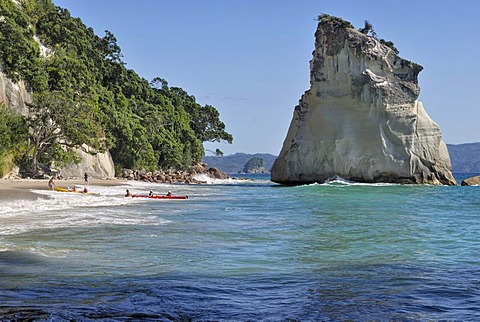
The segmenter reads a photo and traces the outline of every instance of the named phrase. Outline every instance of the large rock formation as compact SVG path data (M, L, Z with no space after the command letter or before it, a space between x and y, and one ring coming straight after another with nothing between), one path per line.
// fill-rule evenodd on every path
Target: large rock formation
M115 176L115 170L113 161L109 152L103 153L90 154L81 150L82 149L77 149L76 152L81 159L80 163L72 163L67 165L59 171L59 175L64 178L77 177L83 177L86 172L91 178L108 179L113 179ZM84 146L85 150L88 148Z
M310 62L310 89L305 92L296 108L282 149L272 168L272 181L285 184L294 184L322 182L336 176L355 181L366 182L377 182L443 184L452 185L457 184L451 172L450 158L438 125L430 119L418 98L419 92L417 75L424 67L400 57L390 48L382 44L377 39L344 26L334 19L329 21L320 21L315 35L316 40L313 58Z

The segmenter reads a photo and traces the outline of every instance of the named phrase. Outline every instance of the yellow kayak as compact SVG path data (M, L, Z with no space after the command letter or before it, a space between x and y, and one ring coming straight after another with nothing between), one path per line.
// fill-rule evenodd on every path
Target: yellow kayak
M99 193L89 192L83 192L85 191L80 189L78 190L74 190L76 191L66 188L65 188L54 186L54 191L61 192L82 193L81 194L99 195Z

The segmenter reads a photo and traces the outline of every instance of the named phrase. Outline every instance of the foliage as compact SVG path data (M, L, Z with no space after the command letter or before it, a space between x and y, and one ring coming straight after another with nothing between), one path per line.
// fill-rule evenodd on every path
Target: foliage
M31 167L35 173L39 163L49 164L53 161L62 162L70 162L73 160L72 149L81 147L87 145L98 151L104 150L104 140L102 140L102 130L99 124L95 118L95 109L85 98L77 96L75 100L70 99L63 92L55 91L35 95L32 103L26 104L29 108L29 114L26 119L30 134L32 138Z
M211 105L202 106L196 102L195 97L178 87L169 88L167 80L157 77L150 83L132 70L126 68L120 47L114 34L106 29L104 37L96 36L92 28L87 28L80 19L71 17L68 10L55 6L51 0L23 0L20 6L9 0L0 0L0 59L5 68L5 73L14 81L25 80L37 95L34 102L29 105L31 114L28 120L33 144L27 155L33 164L65 161L70 159L69 148L86 144L100 150L107 149L112 155L116 168L185 168L201 160L204 151L202 143L208 141L225 141L231 144L233 136L225 131L225 124L221 121L218 111ZM45 56L40 56L40 45L48 46L50 50Z
M373 26L368 20L365 20L364 25L364 27L359 29L358 31L366 35L369 35L374 38L378 40L382 44L388 47L393 50L396 54L399 54L399 52L392 41L387 41L383 39L379 39L377 36L376 32L374 31Z
M399 54L399 50L397 49L392 41L387 41L383 39L379 39L380 43L388 47L393 50L396 54Z
M0 0L0 56L5 68L5 71L8 77L15 81L23 79L34 89L46 89L46 76L41 63L39 46L34 37L34 33L30 25L30 21L26 11L19 10L14 1L4 0Z
M223 157L224 153L224 152L217 148L215 151L215 156L218 157Z
M365 20L364 23L364 27L359 29L358 31L366 35L369 35L375 38L377 37L376 33L373 28L373 25L367 20Z
M319 21L319 23L322 25L329 23L332 23L340 26L343 28L352 28L353 30L354 26L351 23L342 19L338 17L333 16L326 14L321 14L314 20Z
M27 137L26 136L26 125L23 118L21 116L8 111L4 104L0 104L0 178L2 177L11 170L16 160L20 158L25 149Z
M186 92L180 88L172 87L167 93L172 100L174 105L183 107L190 115L190 125L202 142L219 142L223 140L232 143L233 139L232 135L225 131L225 124L219 120L219 112L213 106L209 105L202 106L195 102L195 96L191 96Z
M397 55L399 52L392 41L387 41L383 39L379 38L374 30L372 23L365 19L363 28L359 28L358 31L366 35L368 35L378 40L382 44L388 47L393 50ZM354 28L354 26L349 22L337 17L326 14L321 14L315 19L320 22L318 23L323 25L328 23L336 25L342 28Z

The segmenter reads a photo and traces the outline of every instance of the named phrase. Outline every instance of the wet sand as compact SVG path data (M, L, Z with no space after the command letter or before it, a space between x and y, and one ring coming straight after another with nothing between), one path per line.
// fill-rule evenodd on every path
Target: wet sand
M21 199L34 200L38 198L39 194L35 194L30 190L49 190L48 183L48 179L41 180L33 179L23 179L19 180L0 180L0 199ZM81 187L85 186L89 187L94 186L116 186L121 185L127 182L127 180L121 179L102 180L102 179L90 179L87 186L83 179L77 179L75 180L55 180L55 184L59 187L66 187L76 185Z

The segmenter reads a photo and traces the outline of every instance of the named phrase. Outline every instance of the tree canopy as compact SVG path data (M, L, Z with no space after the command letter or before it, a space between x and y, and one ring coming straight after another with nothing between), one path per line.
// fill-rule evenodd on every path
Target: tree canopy
M37 145L31 144L25 153L27 159L45 164L61 161L63 157L56 143L47 139L48 134L56 142L60 142L63 150L87 144L100 151L105 149L110 152L117 168L148 169L169 168L185 168L201 160L204 154L202 142L221 141L232 142L233 138L227 131L216 108L208 104L203 106L196 102L195 97L178 87L169 87L167 81L158 76L150 82L140 76L133 70L127 68L119 45L113 32L106 30L103 37L97 36L91 28L86 27L80 19L71 17L68 10L55 6L51 0L23 0L19 4L10 0L0 0L0 60L4 67L5 74L14 81L24 80L36 95L33 103L28 105L30 115L26 120L30 130L26 131L32 142L50 142ZM50 151L45 150L46 146L56 148Z
M19 115L12 112L2 103L0 103L0 178L7 174L14 164L19 161L26 148L27 138L27 127L24 118Z
M101 127L95 116L95 107L90 104L86 99L77 96L75 99L68 98L64 92L54 91L35 94L33 103L27 104L30 112L26 119L27 124L32 141L32 147L31 170L36 173L38 162L47 163L53 160L62 162L63 161L69 162L73 160L74 156L68 148L79 148L87 146L91 148L94 152L101 152L105 150L105 142L103 132Z
M317 21L321 24L333 23L340 26L344 28L354 28L354 27L350 22L338 17L329 15L327 14L322 14L315 18L316 22Z

